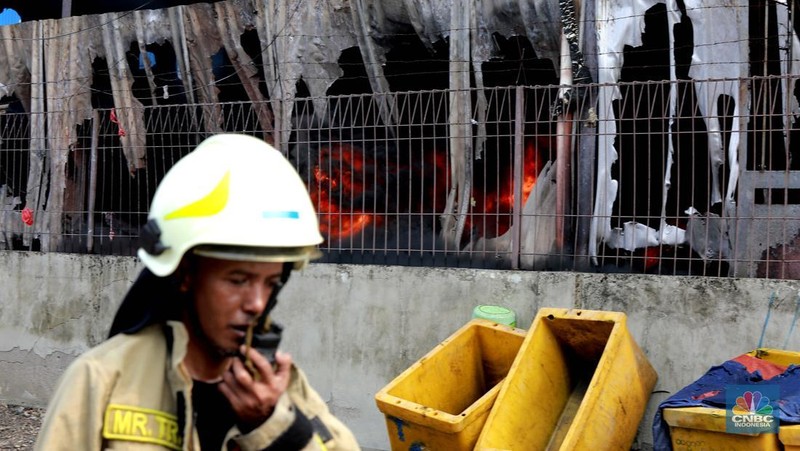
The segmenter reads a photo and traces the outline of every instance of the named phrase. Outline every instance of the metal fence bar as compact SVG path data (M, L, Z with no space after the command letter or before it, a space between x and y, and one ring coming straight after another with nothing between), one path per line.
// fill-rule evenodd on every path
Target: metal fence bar
M94 110L92 118L92 131L90 149L90 159L89 182L87 209L87 226L86 237L87 241L86 246L87 252L91 254L94 248L94 217L97 188L97 168L98 156L99 124L100 121L98 111Z
M511 255L510 257L512 269L519 269L520 249L522 229L522 200L524 169L523 163L525 114L524 109L524 87L518 86L515 91L514 138L513 187L513 214L512 227L513 235L511 239Z

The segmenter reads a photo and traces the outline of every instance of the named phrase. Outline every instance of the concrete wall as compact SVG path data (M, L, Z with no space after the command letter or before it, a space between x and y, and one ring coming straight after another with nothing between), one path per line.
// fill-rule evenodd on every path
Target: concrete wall
M503 304L517 311L518 327L527 328L540 307L555 307L621 311L627 313L629 329L660 375L635 447L646 449L651 442L650 426L657 404L704 373L710 367L758 346L772 293L776 296L762 345L800 350L800 332L788 337L800 285L797 281L778 281L634 275L532 272L333 265L319 264L293 276L274 315L286 327L282 348L290 352L337 415L351 427L365 448L388 449L386 426L374 400L374 393L469 320L474 306L481 303ZM141 268L135 259L76 255L0 252L0 365L0 400L33 405L45 405L63 368L86 348L102 341L119 302Z

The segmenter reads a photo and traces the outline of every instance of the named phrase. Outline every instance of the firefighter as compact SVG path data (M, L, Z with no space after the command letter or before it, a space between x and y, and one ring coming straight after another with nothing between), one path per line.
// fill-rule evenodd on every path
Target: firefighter
M356 450L360 448L349 429L331 414L321 397L311 388L305 376L285 352L261 352L252 345L254 336L279 336L280 330L267 317L291 272L319 256L318 246L322 241L315 211L301 178L282 154L261 140L246 135L222 134L210 137L170 169L154 193L147 222L140 235L139 256L145 267L122 301L112 324L109 339L78 357L65 371L51 400L35 448L41 450L173 449L208 450Z

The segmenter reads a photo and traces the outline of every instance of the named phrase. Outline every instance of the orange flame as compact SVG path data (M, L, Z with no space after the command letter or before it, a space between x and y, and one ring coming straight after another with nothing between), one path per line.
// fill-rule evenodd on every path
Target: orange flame
M473 191L474 206L472 216L482 218L476 221L471 218L467 220L467 227L474 225L480 235L487 238L491 238L502 235L510 229L511 223L511 215L514 204L514 184L513 177L506 177L499 185L497 189L483 193L478 190ZM537 178L547 160L539 155L542 150L547 150L544 146L548 145L545 137L537 140L531 139L526 141L523 159L522 200L521 205L525 204L535 186ZM511 174L507 170L504 174Z
M449 182L449 163L446 153L432 150L420 155L416 165L399 167L395 164L376 161L372 154L352 145L340 143L320 147L317 164L313 168L313 179L309 190L320 217L320 230L328 240L355 236L371 225L377 226L383 223L385 217L373 210L384 206L367 205L364 199L376 187L384 186L386 182L385 173L393 174L400 170L410 170L415 183L414 188L418 187L426 192L411 199L410 210L422 213L440 213L444 208ZM473 205L472 211L465 224L467 229L474 229L481 236L490 238L502 235L509 230L514 203L514 186L513 177L505 176L491 190L485 191L479 187L474 187L472 195ZM523 159L522 206L526 202L535 186L537 178L546 160L539 154L549 146L545 138L527 140ZM492 168L500 174L511 174L507 167L503 173L502 168ZM467 233L464 239L469 239L471 233Z
M379 224L383 221L379 215L351 206L347 208L346 204L352 204L353 200L362 198L365 192L366 169L375 167L374 161L363 152L349 145L337 143L320 148L318 163L313 169L314 183L309 188L312 200L315 204L320 217L320 232L329 239L336 239L356 235L371 224Z

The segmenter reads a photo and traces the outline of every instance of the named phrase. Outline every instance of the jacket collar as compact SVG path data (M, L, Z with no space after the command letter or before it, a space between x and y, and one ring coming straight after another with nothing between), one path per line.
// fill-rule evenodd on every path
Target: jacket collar
M183 365L183 361L186 355L189 341L189 335L187 330L183 323L179 321L171 320L166 322L164 328L164 332L167 343L168 375L168 379L174 391L189 391L191 388L191 378L186 369Z

